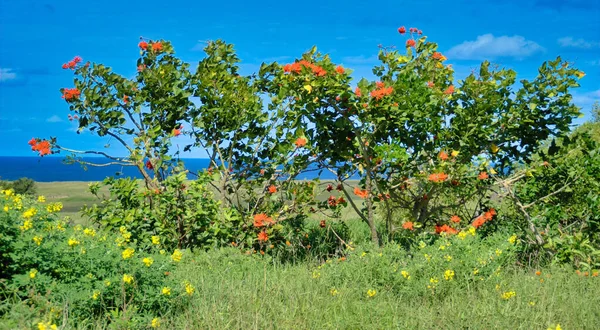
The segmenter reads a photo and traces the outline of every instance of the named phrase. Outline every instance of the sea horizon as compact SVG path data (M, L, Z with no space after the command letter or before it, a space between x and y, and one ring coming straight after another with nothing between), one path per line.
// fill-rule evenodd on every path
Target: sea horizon
M117 178L131 178L142 179L141 175L136 168L126 166L112 165L100 167L88 166L86 171L79 163L71 164L63 164L64 157L8 156L0 156L0 180L14 181L20 178L28 178L38 182L102 181L107 177L113 176ZM210 160L207 158L181 158L188 170L195 172L200 171L209 167ZM299 175L296 179L312 179L319 177L322 179L335 179L334 175L327 171L323 171L319 176L317 171L309 171ZM99 163L108 163L108 159L101 157L83 157L84 160L92 160ZM192 179L193 175L187 177Z

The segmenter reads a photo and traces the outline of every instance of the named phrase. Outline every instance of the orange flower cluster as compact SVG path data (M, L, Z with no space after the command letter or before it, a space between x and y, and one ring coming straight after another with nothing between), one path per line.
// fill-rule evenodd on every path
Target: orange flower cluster
M476 218L472 223L473 227L478 228L482 226L485 223L492 220L495 215L497 214L495 208L491 208L483 214Z
M445 181L448 179L448 175L444 173L434 173L429 175L428 180L433 182L440 183Z
M356 187L354 189L354 194L358 196L359 197L364 199L368 197L368 191L366 190L361 190L360 188Z
M403 223L402 227L407 230L414 230L414 223L409 221L404 223Z
M489 178L489 174L488 176L487 172L483 171L479 173L478 178L480 180L485 180Z
M435 86L433 82L432 81L428 81L427 84L428 87L431 88Z
M414 39L409 39L408 41L407 39L406 46L407 47L415 47L416 43Z
M163 47L162 43L160 42L156 42L152 44L152 50L156 52L162 51Z
M361 91L359 87L358 86L355 90L355 93L357 97L361 97L362 95Z
M268 188L269 193L273 194L277 192L277 187L274 185L270 185Z
M254 221L253 223L254 227L262 227L268 225L274 224L275 222L272 218L263 213L258 214L254 215Z
M302 71L302 67L305 67L310 68L315 75L320 77L324 76L328 73L321 67L316 65L305 60L301 60L299 61L291 64L287 64L283 66L283 68L284 72L289 73L299 73ZM338 70L336 67L336 71L340 72ZM343 69L344 68L338 67L339 68Z
M62 67L64 69L75 69L76 65L82 61L82 58L78 56L75 56L72 60L68 62L63 64Z
M139 48L143 50L147 50L148 44L146 41L141 41L138 45Z
M461 219L457 215L453 215L450 219L450 221L456 223L460 223Z
M183 125L180 125L179 128L174 128L172 132L173 136L177 137L177 136L181 135L181 130L183 129Z
M377 85L377 89L371 92L370 95L376 99L379 100L383 98L385 96L390 95L393 91L393 87L385 87L385 84L382 82L377 82L376 85Z
M444 161L448 159L449 158L447 153L445 151L441 151L438 156L440 160Z
M68 101L74 99L78 99L80 96L81 92L76 88L71 88L73 89L67 88L66 87L63 91L63 95L62 98Z
M334 196L330 196L327 201L327 203L330 205L328 206L335 207L339 205L339 204L343 204L347 202L345 200L343 197L339 197L337 200Z
M434 52L432 56L433 59L443 61L447 59L446 57L439 52Z
M345 73L345 69L341 66L337 66L335 70L338 74L343 74Z
M33 138L27 143L31 146L31 151L37 151L41 157L47 155L52 154L50 141L45 140L41 140Z
M297 148L299 148L304 147L307 143L307 139L302 137L300 137L296 139L295 144Z
M269 238L266 232L264 231L263 231L258 234L258 240L262 242L264 242L268 241L268 237ZM264 252L263 253L264 255Z
M439 234L443 232L450 234L457 234L458 232L457 230L445 224L441 226L436 225L435 228L436 233Z
M453 94L455 90L453 85L450 85L444 92L444 94L449 95Z

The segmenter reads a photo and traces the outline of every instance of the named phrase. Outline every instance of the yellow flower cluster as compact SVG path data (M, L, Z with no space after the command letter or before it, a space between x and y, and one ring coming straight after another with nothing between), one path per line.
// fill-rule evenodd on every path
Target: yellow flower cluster
M69 238L68 242L67 242L70 247L72 247L76 246L80 244L80 241L73 237Z
M130 258L134 256L135 250L131 248L128 248L123 251L122 252L122 258L125 260Z
M369 289L367 292L367 296L370 297L374 297L377 293L377 291L373 289Z
M92 237L95 237L96 233L96 231L94 229L90 228L85 228L83 231L84 235Z
M56 203L51 203L46 206L46 210L50 213L56 212L60 212L62 210L63 206L64 205L60 202L54 202Z
M444 273L444 279L448 281L452 280L454 278L455 274L456 273L452 270L446 270Z
M516 296L516 293L513 291L507 291L509 292L505 292L502 294L502 298L505 300L508 300Z
M186 281L185 284L185 289L186 293L190 296L195 292L195 289L193 285Z
M143 258L142 262L148 267L150 267L153 263L154 262L153 258L149 257L144 257L146 258Z
M169 287L163 287L161 292L162 292L163 295L165 295L169 296L171 293L171 288Z
M153 318L151 322L151 326L152 328L156 328L160 327L160 318L156 317L154 318Z
M175 249L172 255L171 254L171 258L174 262L178 262L182 260L183 254L179 249Z
M23 218L28 219L30 219L37 214L37 209L33 208L30 208L23 213Z
M132 283L134 279L133 276L132 276L128 274L124 274L123 277L123 282L127 284L131 284Z
M46 330L50 329L51 330L55 330L57 329L57 325L55 324L50 324L50 322L40 322L36 325L38 326L38 330Z

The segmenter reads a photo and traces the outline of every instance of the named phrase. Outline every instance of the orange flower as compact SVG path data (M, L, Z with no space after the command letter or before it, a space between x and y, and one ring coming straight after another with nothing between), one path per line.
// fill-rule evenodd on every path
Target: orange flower
M38 141L34 138L32 138L32 139L28 141L28 143L30 146L34 146L37 142Z
M361 190L360 188L356 187L354 189L354 194L363 199L368 197L368 191L366 190Z
M32 147L31 148L32 151L37 151L41 157L47 155L52 154L50 141L44 140L38 141L33 139L29 141L29 143Z
M489 174L488 176L487 172L484 171L479 173L478 178L480 180L485 180L489 178Z
M376 83L376 87L379 88L383 88L385 85L383 82L379 81L377 82Z
M441 226L436 225L435 228L436 233L441 234L439 233L445 232L449 234L457 234L458 232L457 230L445 224Z
M307 139L303 137L300 137L296 139L295 144L297 148L299 148L304 147L307 143Z
M429 175L428 180L433 182L440 183L445 181L448 179L448 175L444 173L434 173Z
M541 274L541 270L540 272L539 270L534 273L538 276L542 275Z
M430 88L434 87L434 83L432 81L428 81L427 84L428 87Z
M129 96L125 95L123 98L123 102L126 104L127 104L129 100Z
M138 45L138 47L142 49L142 50L146 50L148 46L148 43L145 41L141 41Z
M338 65L335 70L338 74L344 74L345 72L345 71L343 67Z
M486 222L483 216L480 216L476 218L473 223L472 222L473 227L478 228L480 227Z
M152 44L152 50L155 51L162 51L163 47L163 46L161 42L156 42Z
M268 237L269 238L266 232L263 231L258 234L258 240L264 242L268 241Z
M389 95L393 92L393 87L389 86L391 87L377 89L371 92L370 95L378 100L382 99L384 96Z
M357 97L361 97L362 95L361 91L359 87L358 86L355 90L355 93Z
M181 129L183 129L183 125L179 125L181 126L178 128L173 129L173 130L172 134L176 137L180 135L181 135Z
M403 25L402 27L398 28L398 32L401 34L405 34L406 33L406 29Z
M409 221L404 223L403 223L402 227L405 229L410 230L414 230L414 223Z
M444 161L448 159L449 158L447 153L445 151L441 151L438 156L442 161Z
M444 56L439 52L434 52L432 56L432 58L438 60L442 60L442 61L446 59L445 56Z
M444 91L444 94L449 95L453 94L454 92L454 87L455 86L451 85Z
M272 223L272 219L265 214L263 213L258 214L254 215L254 221L253 223L254 227L261 227L265 225L265 223Z
M63 95L62 98L68 101L74 99L78 99L80 96L81 92L76 88L71 88L73 89L67 88L66 87L63 91Z
M274 185L270 185L268 188L269 193L273 194L277 192L277 187Z
M453 215L450 219L450 221L454 222L455 223L460 223L461 219L457 215Z
M413 47L417 44L416 43L414 39L409 39L408 41L407 39L406 46L407 47Z

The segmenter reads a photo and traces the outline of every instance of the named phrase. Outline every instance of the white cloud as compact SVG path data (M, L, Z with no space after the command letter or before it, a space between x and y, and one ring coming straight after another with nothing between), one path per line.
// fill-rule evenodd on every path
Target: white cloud
M558 44L563 47L577 48L584 49L588 49L593 48L600 47L600 42L594 41L589 41L582 39L584 38L575 39L572 37L564 37L558 39Z
M56 115L54 115L46 119L47 122L52 123L62 122L63 120L63 119Z
M501 57L511 57L521 59L544 50L540 45L533 41L527 40L521 36L505 36L495 37L491 34L486 34L477 37L475 41L466 41L452 48L446 53L449 59L473 59L475 60L490 59Z
M584 93L574 92L572 93L573 97L573 103L583 108L591 107L595 102L600 102L600 90L595 90L597 91L585 92Z
M0 82L11 80L16 78L16 74L12 69L8 68L0 68Z

